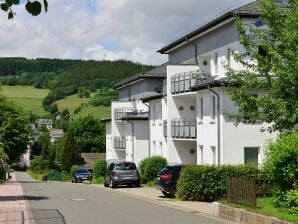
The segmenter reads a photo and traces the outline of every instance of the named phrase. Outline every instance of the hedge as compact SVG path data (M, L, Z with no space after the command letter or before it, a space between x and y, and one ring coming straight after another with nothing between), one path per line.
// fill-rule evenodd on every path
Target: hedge
M104 176L107 169L107 164L106 160L97 160L94 165L93 172L93 178L95 178L96 179Z
M1 166L0 167L0 182L4 182L6 179L6 175L5 168Z
M254 176L258 175L258 168L253 165L240 165L236 166L228 165L222 166L187 166L182 169L181 175L177 183L177 198L182 200L199 201L205 201L209 202L214 201L223 197L226 195L226 178L229 176Z
M153 157L146 158L141 161L139 165L139 167L141 174L142 181L145 183L149 181L153 181L156 177L158 172L162 169L167 165L167 161L164 157L158 156L151 156Z

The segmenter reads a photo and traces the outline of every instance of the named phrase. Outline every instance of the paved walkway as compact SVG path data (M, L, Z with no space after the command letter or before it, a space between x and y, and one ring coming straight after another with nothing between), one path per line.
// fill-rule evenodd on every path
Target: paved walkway
M0 224L28 224L30 223L28 214L28 210L25 199L24 198L23 191L20 183L16 181L16 178L14 172L10 181L4 184L0 185Z

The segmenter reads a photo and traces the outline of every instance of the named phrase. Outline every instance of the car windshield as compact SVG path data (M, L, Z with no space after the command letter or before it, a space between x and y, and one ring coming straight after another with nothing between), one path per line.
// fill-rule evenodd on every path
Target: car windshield
M81 174L89 174L91 173L87 170L77 170L76 173Z
M133 163L121 163L116 165L116 170L134 170L136 169L136 165Z
M170 173L170 172L172 169L172 167L166 167L164 168L157 174L162 175L169 173Z

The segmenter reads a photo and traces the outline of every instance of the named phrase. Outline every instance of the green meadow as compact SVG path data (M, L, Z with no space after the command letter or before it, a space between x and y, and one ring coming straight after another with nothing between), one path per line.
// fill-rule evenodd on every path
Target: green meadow
M42 106L42 101L45 96L49 93L49 89L38 89L31 86L1 86L1 88L0 93L1 93L11 100L17 105L23 109L25 113L31 112L41 117L50 115L50 113L46 112Z
M45 96L49 93L49 89L38 89L31 86L1 86L1 93L14 102L23 109L25 113L31 112L41 117L50 116L50 113L46 112L42 106L42 101ZM69 96L64 99L59 100L55 102L58 107L58 109L61 113L64 109L68 109L70 113L73 118L77 118L80 116L84 116L90 114L97 118L110 117L110 107L102 107L104 106L95 107L87 104L90 98L80 98L75 94L70 96ZM74 114L74 110L81 106L81 110L78 114Z

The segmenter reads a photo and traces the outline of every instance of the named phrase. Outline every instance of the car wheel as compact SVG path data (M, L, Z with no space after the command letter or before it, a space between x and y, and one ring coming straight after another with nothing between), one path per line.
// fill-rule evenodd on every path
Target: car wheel
M170 195L170 194L164 191L161 191L162 193L165 197L169 197Z
M169 195L173 198L177 197L176 196L176 186L173 186L170 190Z
M140 187L140 182L138 182L134 185L137 187Z
M112 188L116 187L115 186L114 181L112 179L111 177L109 187Z

